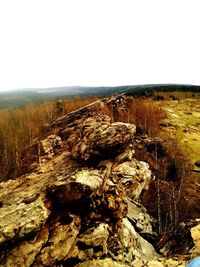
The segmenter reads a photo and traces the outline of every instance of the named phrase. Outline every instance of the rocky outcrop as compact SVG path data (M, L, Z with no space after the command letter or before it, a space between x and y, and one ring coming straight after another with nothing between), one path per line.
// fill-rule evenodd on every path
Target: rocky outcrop
M148 187L151 180L151 173L148 164L135 158L133 142L136 130L135 125L124 123L113 123L109 117L101 114L96 115L96 109L101 110L103 101L97 101L97 105L92 105L59 119L56 125L60 128L55 135L51 135L45 139L35 143L25 154L27 157L31 153L31 160L26 159L26 167L30 162L31 166L28 174L22 176L15 180L0 183L0 266L57 266L84 267L107 266L111 267L160 266L182 266L178 260L174 260L173 264L166 262L158 256L153 246L147 241L146 237L156 237L152 225L154 219L148 214L141 201L141 196ZM124 96L119 99L111 99L109 103L114 105L114 101L119 100L116 104L124 108Z
M111 119L107 116L99 116L97 117L91 117L85 120L80 120L75 124L68 128L64 130L61 134L62 137L67 140L67 142L71 150L73 157L77 158L81 158L87 160L93 157L99 157L104 158L109 156L114 153L118 155L118 151L122 149L122 147L126 147L133 137L136 129L135 125L124 123L116 122L118 123L111 123Z
M44 163L45 161L45 159L51 159L53 157L57 150L61 148L62 146L62 142L61 137L54 134L49 136L45 139L40 142L40 146L42 159L41 159Z
M27 147L25 151L23 153L21 165L21 172L24 174L32 171L36 168L38 163L44 163L50 159L52 159L62 147L63 143L60 136L53 134L42 140L36 140L31 146Z

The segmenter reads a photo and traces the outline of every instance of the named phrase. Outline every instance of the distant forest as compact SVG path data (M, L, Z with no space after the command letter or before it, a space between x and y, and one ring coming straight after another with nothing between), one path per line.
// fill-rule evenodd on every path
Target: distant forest
M112 87L60 87L56 88L34 89L25 89L15 90L8 92L0 92L0 109L5 109L15 107L22 107L27 104L32 103L43 102L49 100L54 100L63 98L67 99L76 97L77 96L84 97L103 96L107 96L116 93L124 93L128 95L137 96L151 96L157 92L171 92L176 91L200 93L200 86L194 85L165 84L154 84L150 85L132 85Z
M168 84L155 84L157 85L151 84L153 85L140 85L133 88L128 89L125 93L128 95L143 95L150 96L157 92L176 92L174 91L183 92L189 92L200 93L200 86L194 85Z

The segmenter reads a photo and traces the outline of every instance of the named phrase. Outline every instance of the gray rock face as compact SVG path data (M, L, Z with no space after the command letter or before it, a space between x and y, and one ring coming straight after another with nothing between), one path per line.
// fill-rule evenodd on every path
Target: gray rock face
M131 222L135 223L136 227L140 230L140 233L144 233L153 234L152 225L153 220L149 215L144 207L141 203L134 202L133 200L128 199L128 212L127 217Z

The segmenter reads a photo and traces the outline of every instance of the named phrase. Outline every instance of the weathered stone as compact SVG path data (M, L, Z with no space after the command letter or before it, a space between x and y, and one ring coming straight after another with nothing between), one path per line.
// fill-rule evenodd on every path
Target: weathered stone
M41 148L41 157L42 155L41 161L42 159L44 163L45 161L45 159L51 159L53 157L56 150L62 147L62 142L61 137L60 137L56 135L51 135L44 139L40 142Z
M149 261L147 265L145 266L150 267L185 267L187 263L188 262L176 259L172 259L174 258L170 259L160 258L161 259L157 259ZM136 265L136 267L140 267L142 265Z
M58 222L54 224L52 229L50 231L50 236L48 241L49 245L48 247L48 245L42 249L40 253L37 257L34 266L54 266L52 265L56 263L54 262L60 261L72 256L70 254L75 246L76 241L80 226L80 218L76 216L75 215L71 223L67 225L64 225Z
M135 125L124 123L116 122L118 123L111 123L109 117L104 116L89 118L83 121L81 121L75 126L70 129L70 132L65 130L65 134L68 136L67 141L71 149L73 157L77 158L81 158L87 160L93 156L107 156L106 153L111 153L109 154L115 153L116 154L118 150L127 144L133 137L135 133L136 129Z
M92 192L97 189L101 187L103 183L103 173L100 171L96 170L92 170L86 169L88 170L83 170L79 171L73 176L69 177L69 178L66 182L66 180L62 181L59 181L53 184L53 186L48 190L53 193L57 200L61 203L66 203L72 201L76 201L80 199L84 196L85 196L89 197Z
M24 174L35 171L39 164L44 163L48 160L52 159L53 157L56 153L63 145L61 138L61 137L54 134L53 134L42 140L36 139L34 143L25 149L22 154L21 165L21 174Z
M150 181L151 176L151 172L147 163L140 161L134 160L130 160L132 161L127 161L123 163L113 166L112 170L112 174L118 175L120 178L118 179L118 183L122 184L126 190L127 195L131 198L135 200L139 198L142 191L142 190L147 189Z
M135 257L141 259L145 262L146 260L146 262L155 258L156 254L156 252L152 245L149 243L138 234L135 230L133 226L128 220L129 219L125 218L123 220L124 229L123 230L123 234L124 238L123 245L129 249L129 253L132 253L132 261L133 261Z
M9 251L9 256L6 262L6 266L12 267L20 266L21 267L31 266L35 261L36 256L38 255L42 247L44 246L48 239L49 234L48 230L49 230L47 226L43 226L39 232L31 239L24 241ZM4 264L2 265L0 263L0 266L5 266Z
M110 221L116 221L114 222L121 220L125 217L126 217L128 208L127 205L126 193L124 192L123 188L118 187L114 186L109 186L101 193L102 197L100 202L98 198L99 194L97 194L97 196L96 207L100 210L103 217Z
M128 200L128 212L127 216L133 223L140 232L140 233L144 233L153 234L152 225L153 220L147 212L143 205L130 200L129 198Z
M151 178L151 172L147 163L135 159L133 140L135 136L135 125L123 123L111 123L113 118L103 115L103 110L107 104L112 108L126 109L126 97L122 96L98 101L94 104L87 106L59 119L54 125L57 129L56 135L51 135L43 140L36 142L29 152L29 157L26 162L27 166L31 165L30 173L15 180L0 184L0 241L1 245L0 260L0 266L18 266L22 267L35 266L118 267L139 267L144 266L155 267L184 266L186 260L159 258L152 245L140 236L153 235L152 220L141 203L142 191L147 189ZM154 146L146 146L150 153L154 153ZM193 252L196 253L199 249L198 241Z
M83 243L89 247L102 247L102 255L107 254L108 252L107 246L107 242L109 237L109 234L108 229L109 225L104 223L102 223L98 226L92 229L88 229L88 231L87 231L79 237L78 242L79 242Z
M22 203L18 204L9 205L1 208L0 219L0 245L7 241L14 239L18 239L24 237L29 234L33 232L39 231L40 227L45 223L49 215L49 212L41 198L38 199L29 204Z

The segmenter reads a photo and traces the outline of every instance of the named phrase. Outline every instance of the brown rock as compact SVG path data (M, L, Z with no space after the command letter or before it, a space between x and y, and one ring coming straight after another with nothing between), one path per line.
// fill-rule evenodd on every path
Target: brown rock
M39 231L42 226L46 221L50 213L46 208L41 198L38 199L28 204L23 203L10 205L1 208L0 219L0 245L11 240L19 239L24 237L33 232Z
M38 254L43 246L44 246L48 239L49 231L48 233L48 228L47 226L43 226L39 232L38 232L34 238L24 241L18 245L16 246L8 252L9 254L8 258L6 262L6 266L13 267L19 266L22 267L31 266L35 261L35 259Z
M67 225L64 225L58 222L54 224L51 230L49 240L48 239L49 246L44 247L41 251L39 255L37 257L34 266L53 266L57 260L58 261L65 260L69 257L71 257L71 253L75 247L76 241L79 231L80 225L80 221L78 217L76 216L75 215L71 223Z
M130 124L126 123L111 123L109 117L105 116L98 117L89 118L83 121L79 121L79 123L70 129L64 131L67 136L67 141L71 149L73 157L77 158L81 158L87 160L93 156L106 157L110 155L119 153L120 149L128 144L133 137L135 133L136 129L135 125Z

